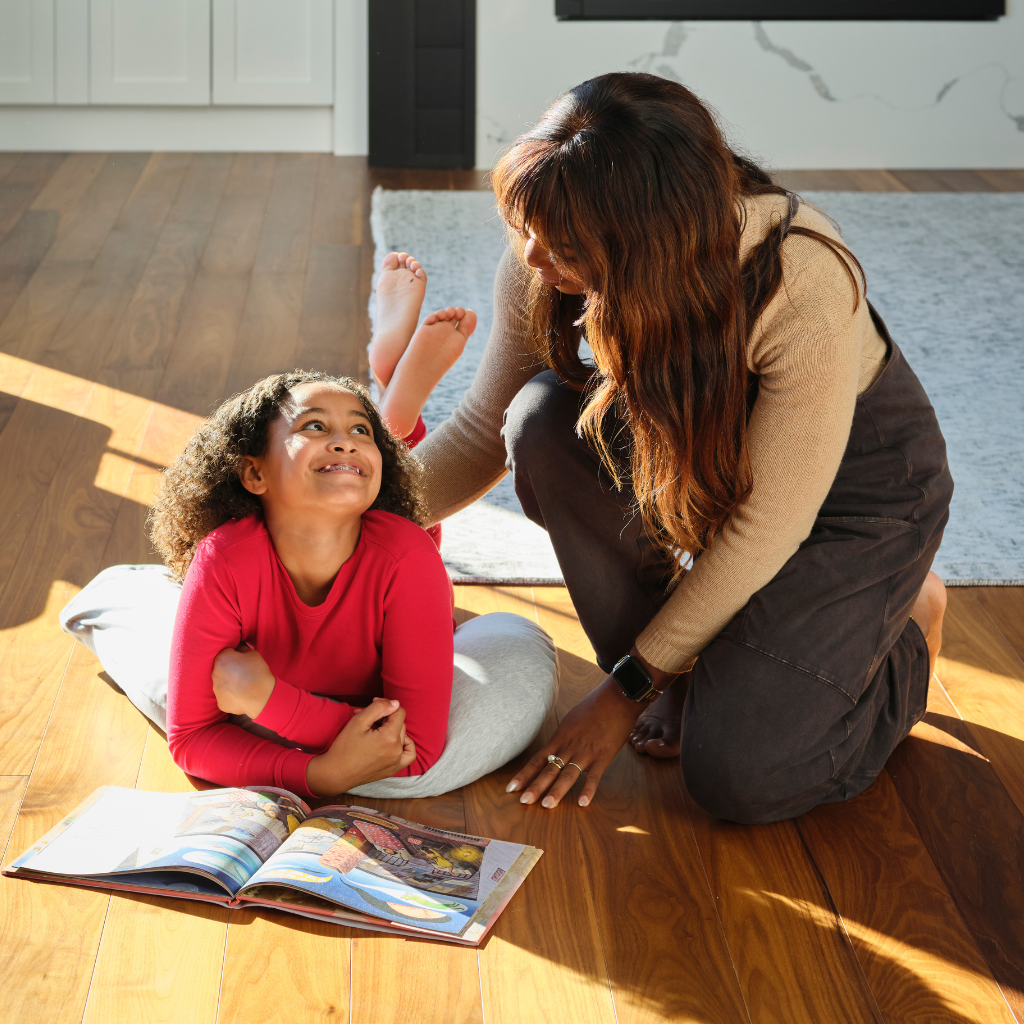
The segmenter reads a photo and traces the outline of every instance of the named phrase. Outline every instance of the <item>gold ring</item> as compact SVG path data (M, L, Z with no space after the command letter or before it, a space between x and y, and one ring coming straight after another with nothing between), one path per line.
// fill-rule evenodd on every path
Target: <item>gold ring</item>
M549 754L547 758L548 763L556 763L560 771L565 768L565 762L555 754Z
M568 762L568 766L576 767L581 775L585 773L583 769L577 764L573 762Z

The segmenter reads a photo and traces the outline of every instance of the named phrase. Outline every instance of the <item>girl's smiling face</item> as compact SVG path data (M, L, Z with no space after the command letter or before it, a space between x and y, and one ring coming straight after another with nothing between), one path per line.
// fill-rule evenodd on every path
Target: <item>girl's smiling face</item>
M241 482L251 493L259 495L265 507L272 505L275 511L313 509L362 515L376 500L381 485L382 459L374 439L372 423L358 397L338 385L327 383L310 383L297 386L291 391L278 416L269 424L267 449L262 456L247 459L241 474Z

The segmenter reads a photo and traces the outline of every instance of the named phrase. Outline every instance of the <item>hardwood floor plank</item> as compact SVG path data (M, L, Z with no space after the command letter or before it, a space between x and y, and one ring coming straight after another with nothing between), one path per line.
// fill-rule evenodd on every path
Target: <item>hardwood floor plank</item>
M150 543L146 527L146 518L161 477L161 467L169 465L177 455L202 419L196 415L155 403L147 424L113 528L104 550L100 565L101 569L120 564L160 564L161 559Z
M944 688L976 740L979 749L988 759L1020 813L1024 815L1024 665L1014 649L1004 638L974 594L966 588L949 588L947 609L943 631L943 646L937 672Z
M479 954L484 1015L487 1022L530 1022L548 1017L595 1022L614 1020L614 1006L608 989L608 975L596 921L594 903L585 873L579 869L584 855L570 806L562 806L550 812L522 805L503 789L529 752L463 790L469 833L533 845L546 851L489 936ZM456 586L456 613L483 614L498 611L514 612L536 621L531 588ZM553 714L541 734L554 730ZM571 929L550 923L572 921Z
M0 184L16 165L24 154L19 152L0 152Z
M975 172L991 185L996 192L1019 192L1024 191L1024 169L979 169Z
M58 209L61 219L57 239L49 256L50 260L73 262L85 260L90 262L98 256L113 227L150 163L150 155L142 153L114 153L106 156L101 168L78 202L68 211Z
M1 776L0 781L0 862L6 863L14 856L8 857L7 852L8 841L21 808L24 796L29 780L29 776Z
M56 615L74 592L94 576L130 475L131 461L106 452L107 447L132 454L136 453L153 403L95 385L91 391L25 541L0 600L5 628L0 634L0 661L10 673L0 700L0 765L22 767L0 769L1 774L25 774L30 769L62 672L61 657L71 639L59 631Z
M357 932L352 941L352 1024L376 1024L381 1021L414 1021L428 1024L483 1024L477 951L438 943Z
M261 273L254 271L251 278L226 385L226 394L234 394L247 388L257 381L271 374L289 371L295 367L306 274L302 273Z
M232 160L227 154L201 154L194 157L106 356L98 378L105 384L145 397L151 397L156 393L178 329L186 299L194 281Z
M966 1024L976 1021L1014 1024L1014 1018L922 842L885 771L868 790L850 802L820 806L796 820L797 827L834 900L885 1020L928 1023L938 1020Z
M254 274L300 274L305 273L320 156L316 154L279 154L276 159L273 183L265 214L259 248L254 267Z
M0 484L0 533L5 539L0 552L0 628L9 627L19 621L16 614L4 601L5 588L9 586L12 571L74 431L77 414L83 410L92 390L89 382L23 361L5 359L5 367L9 372L10 382L5 384L5 391L14 390L20 400L16 402L0 440L0 462L6 469Z
M8 860L21 853L101 785L135 786L148 726L136 709L100 676L100 663L83 647L64 637L74 647L8 848ZM6 951L5 964L9 979L18 979L7 987L4 1006L12 1021L78 1024L82 1018L110 894L58 885L3 878L0 883L0 943Z
M204 416L229 393L227 383L261 234L261 227L273 180L273 158L257 155L239 155L234 161L200 265L200 270L182 313L181 323L157 392L158 402Z
M787 188L796 192L813 190L836 191L875 192L908 191L907 186L893 176L890 172L883 170L781 170L772 172L773 180Z
M56 212L62 219L78 206L109 158L109 154L94 152L76 152L68 154L33 201L29 209Z
M1024 587L979 587L977 588L966 588L975 598L1002 635L1003 639L1012 647L1020 660L1024 663Z
M270 154L237 154L233 159L229 175L225 184L200 265L201 274L218 277L247 276L251 273L262 233L265 212L274 178L274 157Z
M961 719L929 712L891 756L886 769L951 898L1019 1022L1024 1019L1024 896L1019 883L1024 874L1024 822L988 760L980 753L973 732Z
M682 797L679 764L644 758L625 748L605 773L593 805L583 810L574 805L575 790L567 799L569 812L579 830L619 1024L647 1024L654 1021L699 1020L707 1024L748 1020L735 969L693 837ZM539 621L557 643L560 671L559 718L605 678L564 588L536 588L535 593Z
M0 320L4 319L32 277L52 244L57 229L58 215L50 211L27 210L0 242Z
M227 388L228 375L250 282L244 277L220 277L200 273L191 291L182 314L181 324L157 393L157 402L205 417L230 393Z
M816 1022L821 1021L883 1021L849 938L792 821L748 828L712 818L687 797L692 826L738 973L741 988L752 1021Z
M218 906L176 899L114 892L105 923L84 1021L102 1024L156 1020L200 1022L216 1020L229 911ZM134 788L162 792L189 792L195 788L190 779L172 761L164 737L135 711L147 729L145 748Z
M329 1021L333 1024L346 1024L349 1020L351 930L274 911L236 911L230 917L217 1024L308 1024ZM377 992L377 1006L390 1005L391 991Z
M919 170L892 170L892 175L907 186L913 192L952 192L956 193L977 192L993 192L998 190L990 181L976 171L968 169L953 169Z
M361 245L363 236L362 226L365 198L369 191L365 157L341 157L322 153L317 171L315 200L310 235L312 245Z
M33 203L30 212L58 217L56 237L37 269L7 315L0 319L0 350L38 361L46 351L145 165L145 157L123 153L111 158L101 154L73 154L61 166Z
M128 199L124 204L107 238L41 360L47 365L84 377L90 376L101 366L116 334L121 318L130 301L190 163L189 154L169 153L152 156Z
M7 235L40 193L66 158L64 153L24 153L0 183L0 239Z
M39 362L56 333L90 268L90 261L65 262L61 261L51 262L45 257L0 324L0 351L22 358Z
M362 255L357 245L314 244L311 248L294 361L296 366L359 378L370 337L369 317L360 299L362 292Z

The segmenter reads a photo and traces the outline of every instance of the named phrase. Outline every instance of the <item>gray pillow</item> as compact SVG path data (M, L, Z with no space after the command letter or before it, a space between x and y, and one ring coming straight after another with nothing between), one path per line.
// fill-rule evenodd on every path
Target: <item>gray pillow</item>
M106 672L145 716L162 730L166 732L167 681L174 622L181 589L162 565L117 565L104 570L64 607L60 614L61 628L89 648L101 662Z

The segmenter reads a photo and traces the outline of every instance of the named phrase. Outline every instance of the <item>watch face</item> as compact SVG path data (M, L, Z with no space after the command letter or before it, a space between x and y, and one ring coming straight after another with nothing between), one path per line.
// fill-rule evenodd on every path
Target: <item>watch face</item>
M643 667L635 658L627 655L616 664L612 673L627 696L635 700L640 698L650 691L652 683L647 673Z

